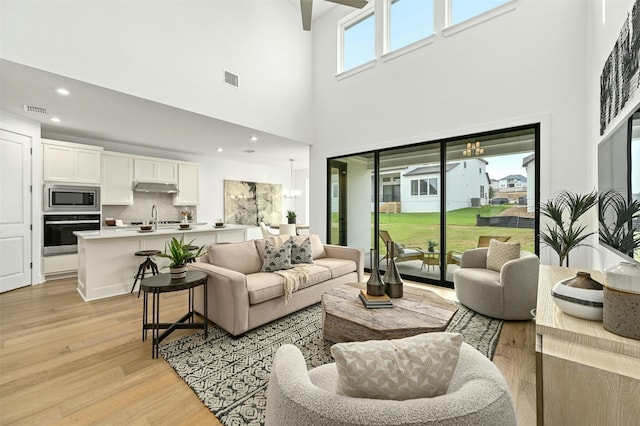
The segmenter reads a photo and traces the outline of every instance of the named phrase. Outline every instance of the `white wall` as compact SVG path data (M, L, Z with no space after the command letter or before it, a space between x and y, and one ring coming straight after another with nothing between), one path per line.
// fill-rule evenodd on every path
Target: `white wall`
M590 154L588 161L591 170L598 171L597 146L620 126L624 126L627 120L640 105L640 89L636 91L616 118L610 122L604 134L600 137L600 78L604 64L611 52L619 35L625 20L631 12L634 2L633 0L615 0L617 1L588 2L588 30L586 36L586 42L589 47L587 55L587 117L586 121L587 137L585 144ZM592 267L596 269L604 269L617 263L623 259L607 249L599 245L597 236L593 236L591 243L594 247ZM592 217L592 227L597 227L597 217ZM596 180L597 187L597 173L593 172Z
M575 165L588 165L592 154L586 149L587 129L585 125L587 77L585 71L587 56L587 2L570 1L560 2L519 0L515 10L445 38L439 32L432 44L389 61L379 62L372 68L343 80L336 80L336 22L340 17L333 11L314 23L314 85L316 134L310 160L310 176L316 196L311 202L311 210L318 213L310 221L316 231L321 232L325 217L321 207L324 203L326 158L389 146L393 146L537 122L541 122L541 196L543 200L564 189L582 192L592 190L596 182L592 169ZM589 263L587 252L572 256L572 265L579 266ZM557 263L551 250L543 249L542 258L543 263Z
M299 6L284 0L141 1L137 0L117 1L39 1L3 0L0 4L0 56L5 59L104 87L303 142L310 142L312 134L311 93L311 33L301 31ZM239 89L222 83L225 69L239 75Z

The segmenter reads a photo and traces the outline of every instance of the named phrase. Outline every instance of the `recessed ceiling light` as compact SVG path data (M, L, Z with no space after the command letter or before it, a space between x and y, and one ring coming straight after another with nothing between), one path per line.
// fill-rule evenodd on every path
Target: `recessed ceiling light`
M70 91L64 88L59 88L56 90L58 94L65 96L68 96L70 93Z
M217 148L217 152L222 152L223 150L223 148Z
M254 142L258 141L258 137L256 136L252 136L251 135L250 140Z
M57 117L52 117L51 120L52 122L59 123L61 122L61 119Z

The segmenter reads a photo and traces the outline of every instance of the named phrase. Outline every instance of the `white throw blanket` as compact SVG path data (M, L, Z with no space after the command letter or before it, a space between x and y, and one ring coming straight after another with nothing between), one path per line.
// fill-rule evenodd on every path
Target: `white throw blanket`
M303 284L307 282L311 269L309 264L299 264L290 269L284 270L274 271L274 273L281 275L284 279L285 306L292 297L294 290L297 291L301 283Z

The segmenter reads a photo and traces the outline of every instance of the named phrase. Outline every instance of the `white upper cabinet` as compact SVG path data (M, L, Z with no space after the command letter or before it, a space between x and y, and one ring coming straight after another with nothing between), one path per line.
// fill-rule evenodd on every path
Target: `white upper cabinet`
M133 180L134 160L128 155L108 152L104 152L102 156L102 188L101 199L103 205L133 205Z
M179 193L174 196L173 205L197 205L199 201L199 169L198 165L180 164L178 166L178 183Z
M147 159L135 158L134 163L134 180L138 182L178 183L177 163L167 162Z
M42 139L43 153L43 181L52 182L83 183L100 184L101 180L101 159L102 147L97 147L66 142Z

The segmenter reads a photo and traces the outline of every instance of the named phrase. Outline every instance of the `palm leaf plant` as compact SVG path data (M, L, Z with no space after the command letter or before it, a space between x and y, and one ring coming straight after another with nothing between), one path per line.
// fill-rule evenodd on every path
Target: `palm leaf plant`
M563 191L554 198L542 204L540 210L542 215L550 219L552 223L545 224L545 231L541 231L541 242L552 249L558 254L560 267L564 263L569 267L569 254L571 250L581 246L591 246L584 241L596 232L587 232L587 226L579 223L579 218L598 203L598 196L596 190L586 194L578 194L567 191Z
M166 244L164 253L158 254L159 257L167 258L172 261L168 267L173 268L181 267L186 265L190 259L196 258L207 253L203 252L204 246L198 247L197 250L189 250L194 240L184 244L184 234L179 241L175 236L169 241Z
M632 225L634 218L640 217L640 201L634 200L629 202L622 194L612 189L609 189L599 194L599 207L598 211L599 219L599 237L600 241L615 249L632 256L634 251L640 247L640 233L636 232Z

